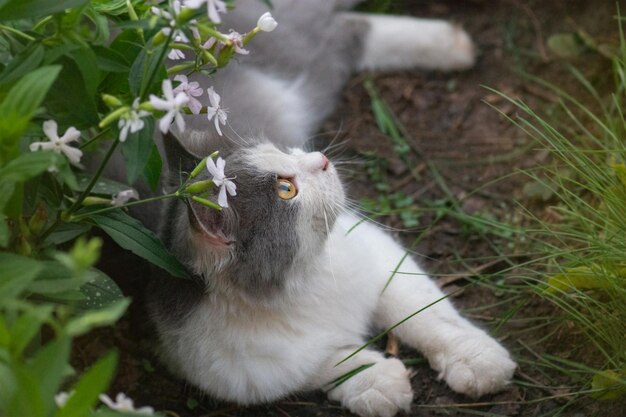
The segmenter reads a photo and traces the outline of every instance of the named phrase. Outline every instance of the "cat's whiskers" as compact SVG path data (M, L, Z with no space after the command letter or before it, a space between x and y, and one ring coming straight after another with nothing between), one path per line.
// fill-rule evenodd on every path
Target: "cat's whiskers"
M249 142L240 135L237 132L232 126L228 120L227 119L226 123L230 129L237 137L241 142L241 143L239 143L227 134L225 134L225 136L228 140L237 145L241 145L242 142L245 145L249 146L250 144Z
M368 215L363 213L363 208L361 204L357 201L346 198L345 205L347 209L352 214L360 219L360 222L368 222L376 224L378 227L388 231L399 232L408 231L406 230L393 227L381 222L376 220ZM384 215L384 213L369 213L372 215Z

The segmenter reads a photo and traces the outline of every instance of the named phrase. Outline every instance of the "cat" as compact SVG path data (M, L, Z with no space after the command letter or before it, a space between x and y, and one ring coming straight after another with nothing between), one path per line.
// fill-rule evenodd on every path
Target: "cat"
M166 160L163 188L174 190L199 161L217 149L226 163L224 175L236 184L236 195L228 197L228 207L218 211L192 201L167 200L161 209L159 232L164 243L194 277L190 280L174 279L157 270L150 279L148 308L157 330L162 358L172 371L213 397L246 405L270 402L300 391L321 389L352 412L361 416L391 416L410 409L413 397L409 373L401 361L368 347L353 354L365 343L372 327L386 330L419 310L424 309L392 331L399 339L423 353L431 365L454 391L476 397L506 388L517 365L504 347L460 315L401 245L374 224L362 220L345 207L344 188L333 163L322 153L305 151L306 141L332 111L342 86L355 71L418 68L453 70L469 68L475 63L471 38L461 29L445 21L362 14L347 11L358 1L310 1L274 0L272 13L280 24L273 34L259 34L249 46L252 52L209 78L198 74L193 79L220 92L229 122L221 137L203 115L187 116L187 130L159 138ZM238 0L236 9L225 16L223 28L252 28L264 9L263 2ZM361 371L339 384L340 377L357 368ZM143 221L154 226L156 216L143 214ZM211 179L206 169L197 179Z

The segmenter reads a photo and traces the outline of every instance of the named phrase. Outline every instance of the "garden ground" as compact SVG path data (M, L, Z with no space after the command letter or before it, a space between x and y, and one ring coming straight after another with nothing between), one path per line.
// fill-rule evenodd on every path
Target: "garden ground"
M368 215L392 228L392 232L415 250L417 256L468 317L490 329L514 354L520 365L513 385L505 392L473 401L450 391L414 351L401 347L399 357L412 363L415 398L410 416L459 415L518 416L561 415L574 417L626 415L625 404L596 402L583 397L561 412L578 388L553 370L539 366L543 354L594 364L576 329L566 322L552 325L545 319L560 312L529 292L510 291L506 288L523 284L515 265L530 260L528 244L514 230L526 225L520 203L544 220L556 215L550 208L551 196L520 172L544 164L550 156L497 111L514 118L517 108L484 86L490 87L512 97L521 98L533 108L555 116L558 97L521 76L522 72L545 78L575 94L583 94L565 64L572 63L601 88L611 82L610 63L599 51L587 48L572 52L547 47L548 41L556 33L584 33L598 45L618 43L615 2L610 1L562 0L544 1L522 0L477 0L409 1L397 2L400 11L414 16L452 18L464 26L477 42L479 57L476 67L468 72L446 74L416 71L387 74L363 74L354 78L346 88L336 115L323 126L318 143L336 143L351 198L364 201L371 212L385 211L385 216ZM267 406L246 408L214 401L169 374L152 353L153 342L141 306L141 292L131 278L140 274L143 266L110 246L103 255L103 267L137 303L116 327L99 330L76 341L72 363L82 369L113 347L121 353L120 367L110 392L123 391L140 404L181 416L331 416L350 415L336 404L328 402L322 393L300 395ZM391 139L378 128L371 108L371 94L378 94L391 111L406 142ZM372 81L373 90L365 87L367 79ZM569 58L558 57L559 53L573 55Z

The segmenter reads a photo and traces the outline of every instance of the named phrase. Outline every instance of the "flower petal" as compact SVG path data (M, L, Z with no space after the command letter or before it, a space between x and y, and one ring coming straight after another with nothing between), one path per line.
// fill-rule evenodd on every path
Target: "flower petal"
M221 97L215 92L213 87L212 86L208 88L207 89L207 94L209 98L212 107L217 108L219 107L221 99Z
M218 205L222 207L226 208L228 207L228 203L227 199L226 190L225 186L221 186L220 189L218 197Z
M56 146L54 142L46 141L48 142L34 142L30 144L29 149L34 152L34 151L41 150L50 150L55 148Z
M83 154L81 150L77 148L75 148L65 144L61 144L60 147L62 153L69 159L72 164L78 165Z
M44 133L49 139L53 140L58 139L58 126L55 120L48 120L43 123L43 129Z
M176 113L174 110L169 110L159 121L159 129L160 129L162 133L167 133L172 123L172 121Z
M180 131L178 132L184 132L186 125L185 127L185 122L183 117L181 113L177 112L175 114L175 119L174 119L178 130Z
M174 98L172 84L170 80L169 79L165 79L162 83L162 88L163 94L166 100L171 102Z
M223 135L219 125L219 120L220 122L219 115L219 110L217 114L218 117L215 117L214 122L215 128L219 136L221 136Z
M118 127L120 130L119 141L121 142L125 142L127 138L128 132L130 127L130 123L126 120L121 119L119 123L118 122Z
M229 180L227 180L224 184L226 189L231 196L236 196L236 185L233 181Z
M60 139L63 143L68 143L76 141L80 138L80 131L73 127L69 127Z
M195 114L199 114L202 108L202 105L200 101L195 98L191 97L189 97L189 99L188 106L192 113Z
M166 111L164 110L169 110L173 107L172 106L169 101L164 100L154 95L150 95L149 100L150 104L156 109Z
M212 176L214 178L218 177L218 172L217 167L213 159L213 158L210 157L206 159L206 163L207 169Z
M216 166L218 174L221 178L225 177L225 173L224 171L225 165L225 161L223 158L219 157L218 157L216 162Z

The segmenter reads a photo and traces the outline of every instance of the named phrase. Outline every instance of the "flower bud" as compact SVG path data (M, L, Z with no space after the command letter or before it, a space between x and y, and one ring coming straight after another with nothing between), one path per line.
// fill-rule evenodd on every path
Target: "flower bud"
M184 189L185 193L196 194L201 193L212 188L213 188L214 184L213 180L203 180L191 184Z
M216 210L220 211L223 209L219 205L209 200L201 198L196 196L192 196L191 199L196 202L203 205Z
M109 205L111 204L111 200L98 197L89 196L84 199L82 203L85 206L100 205L104 204L105 205Z
M168 36L162 31L160 31L153 37L152 41L154 46L157 46L165 42Z
M276 28L278 24L271 14L270 12L266 12L258 19L257 26L261 31L267 32L271 32L276 29Z
M115 108L121 106L122 106L123 103L116 97L112 95L106 94L102 94L102 99L105 104L110 108Z
M204 157L200 162L192 171L189 176L190 180L194 178L202 172L202 170L206 168L206 163L207 157Z

